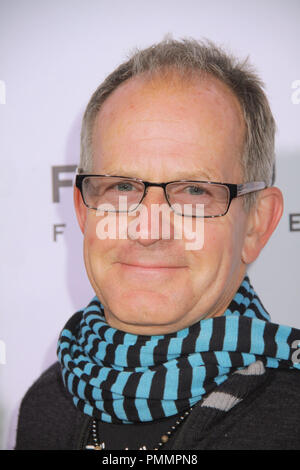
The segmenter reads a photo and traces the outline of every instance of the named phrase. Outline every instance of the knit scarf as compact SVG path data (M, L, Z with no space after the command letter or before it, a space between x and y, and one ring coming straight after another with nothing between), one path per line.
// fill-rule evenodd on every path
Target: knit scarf
M204 319L189 327L174 333L162 335L136 335L117 330L109 326L105 320L103 306L95 296L86 308L78 312L69 320L60 334L57 353L62 369L62 376L66 388L72 396L75 406L84 413L105 422L124 423L147 422L175 415L188 409L219 385L226 381L232 372L242 369L259 360L268 368L295 368L300 370L300 330L290 327L271 323L270 318L252 287L247 275L224 314L219 317Z

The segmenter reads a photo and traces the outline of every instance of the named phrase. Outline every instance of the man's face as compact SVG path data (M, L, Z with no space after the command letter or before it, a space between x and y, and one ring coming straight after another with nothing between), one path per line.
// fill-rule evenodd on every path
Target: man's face
M204 220L204 244L201 250L186 250L186 239L150 239L151 222L148 223L149 238L106 239L101 241L97 236L96 228L101 218L93 211L86 208L79 202L84 221L84 254L87 273L96 294L104 306L107 323L120 330L141 334L160 334L177 331L193 324L203 318L221 315L234 295L245 273L245 265L242 261L242 252L245 236L247 216L242 207L243 199L234 199L226 216ZM184 85L180 80L164 82L158 78L148 81L136 78L120 86L106 101L96 119L93 135L94 173L132 177L152 182L164 182L185 179L235 183L243 182L240 160L245 134L245 127L239 103L225 85L212 78ZM143 203L150 210L151 204L165 204L163 189L158 187L150 187Z

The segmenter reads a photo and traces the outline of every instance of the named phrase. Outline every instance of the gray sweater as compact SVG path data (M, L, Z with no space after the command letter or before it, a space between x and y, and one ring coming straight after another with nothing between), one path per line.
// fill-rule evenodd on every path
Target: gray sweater
M218 386L196 405L190 415L180 426L167 445L167 449L180 450L292 450L300 449L300 370L267 369L262 371L260 367L250 367L249 371L234 373L222 384ZM69 394L63 385L59 364L55 363L33 384L24 397L20 409L16 445L15 449L52 450L84 449L88 443L91 426L91 418L85 415L75 407Z

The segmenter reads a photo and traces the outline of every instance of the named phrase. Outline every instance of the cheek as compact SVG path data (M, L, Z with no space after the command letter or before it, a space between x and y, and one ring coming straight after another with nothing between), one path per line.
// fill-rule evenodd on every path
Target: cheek
M94 215L92 215L88 220L85 227L84 242L84 248L86 261L88 261L91 266L96 265L97 267L97 271L101 269L101 265L104 267L106 260L114 247L116 243L116 240L110 238L100 239L97 230L97 225L101 220L101 218Z
M193 263L196 269L201 269L210 267L214 270L218 270L222 264L226 265L231 263L240 256L240 246L239 248L240 240L240 233L228 217L228 220L218 220L216 219L206 220L204 224L204 242L201 250L191 251L190 254L193 259Z
M91 250L93 250L99 241L96 234L95 230L86 230L84 238L84 242L87 248Z
M222 220L213 219L205 223L204 234L204 242L203 251L215 253L222 253L230 247L232 243L231 238L232 238L231 225L227 224Z
M206 225L205 236L204 252L207 251L213 258L213 256L217 257L218 261L228 265L228 269L237 267L242 261L242 252L245 239L247 219L246 214L237 206L233 205L231 214L230 212L223 218L212 220Z
M97 219L94 212L90 211L89 210L86 220L84 232L84 243L91 247L96 243L98 239L96 231L97 225L98 220Z

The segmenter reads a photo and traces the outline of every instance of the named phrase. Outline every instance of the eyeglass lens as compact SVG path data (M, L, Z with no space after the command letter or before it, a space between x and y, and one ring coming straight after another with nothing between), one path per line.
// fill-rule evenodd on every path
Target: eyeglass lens
M229 199L229 191L227 187L221 184L196 182L186 181L188 182L181 182L169 183L166 188L166 194L169 204L175 212L186 215L192 216L197 214L197 206L202 205L206 216L214 216L221 215L226 212ZM145 185L141 182L125 178L90 176L83 179L82 189L84 202L89 207L95 209L102 205L109 205L111 211L119 212L120 196L126 196L126 200L128 209L135 210L142 200L144 195Z

